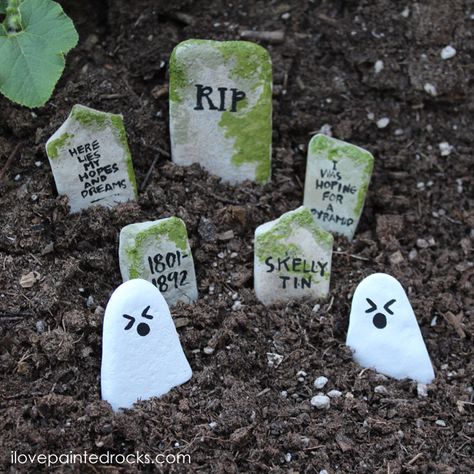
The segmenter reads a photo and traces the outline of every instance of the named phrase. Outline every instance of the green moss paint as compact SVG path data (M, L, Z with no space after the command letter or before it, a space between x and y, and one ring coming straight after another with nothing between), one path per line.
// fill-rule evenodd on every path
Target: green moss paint
M316 225L310 211L306 207L299 210L285 214L276 222L272 228L256 237L255 246L256 256L260 262L264 262L267 257L271 256L275 258L297 257L301 258L305 253L299 245L294 243L285 243L293 234L295 230L301 227L309 231L313 236L318 245L331 252L333 244L333 235L321 229ZM303 271L294 271L289 273L303 275ZM329 272L326 277L329 278Z
M59 151L69 144L70 140L73 138L73 134L65 133L59 137L48 143L47 148L47 154L50 159L56 159L59 155Z
M224 112L218 125L224 129L224 136L229 139L234 139L234 153L231 160L234 165L239 167L246 163L256 163L255 178L259 184L265 183L270 179L271 173L272 108L272 71L271 62L268 52L263 48L253 43L242 41L218 42L219 51L222 55L227 66L231 67L230 77L238 82L244 81L248 83L251 91L254 92L258 87L262 88L259 98L253 107L247 110L249 100L245 100L240 103L237 112Z
M89 128L93 127L99 129L103 129L105 126L107 121L107 117L113 114L109 114L91 109L90 108L78 105L74 105L72 109L71 116L83 126Z
M169 67L169 100L173 102L180 103L183 101L182 92L187 85L187 77L185 65L177 58L178 49L183 47L183 42L178 45L174 48L170 58ZM190 43L192 44L195 40L189 40L185 43Z
M125 159L127 168L127 172L134 192L135 197L137 197L138 193L135 174L133 164L132 158L129 146L122 116L113 114L111 114L110 118L116 137L119 141L124 149L125 155Z
M189 249L188 238L185 223L180 219L176 217L172 217L162 222L160 222L136 234L134 239L125 248L125 253L129 261L129 274L130 278L136 278L143 277L144 273L146 256L143 250L150 246L156 244L158 248L162 239L167 239L175 244L177 248L184 252ZM123 232L125 232L124 238L127 239L128 232L126 228ZM132 227L129 232L132 233Z

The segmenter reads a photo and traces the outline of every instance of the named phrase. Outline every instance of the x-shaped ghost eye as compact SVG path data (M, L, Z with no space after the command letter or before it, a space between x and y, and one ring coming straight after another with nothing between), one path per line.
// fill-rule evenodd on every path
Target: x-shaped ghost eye
M370 308L365 311L366 313L370 313L377 310L377 306L371 299L367 298L366 297L366 301L370 304ZM390 300L385 304L383 308L390 314L392 315L394 314L392 310L390 308L391 305L397 301L393 299L391 300Z
M128 330L132 328L135 322L135 318L132 316L125 314L123 316L124 318L129 320L129 321L124 329L124 330ZM148 314L148 310L150 309L150 306L147 306L142 312L141 316L144 318L149 319L153 319L153 316Z
M396 301L397 300L393 299L389 301L384 305L385 312L386 310L389 314L393 315L393 311L390 309L389 308L392 304L396 302Z

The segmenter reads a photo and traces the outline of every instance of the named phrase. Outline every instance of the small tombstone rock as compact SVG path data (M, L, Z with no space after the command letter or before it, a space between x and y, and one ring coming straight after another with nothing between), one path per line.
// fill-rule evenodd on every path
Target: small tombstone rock
M196 163L228 182L235 183L248 179L260 183L269 182L271 171L272 110L272 67L270 57L266 49L256 44L245 41L227 41L195 40L191 39L178 44L170 57L170 132L173 162L186 166Z
M330 232L341 234L352 240L358 224L363 208L373 168L374 158L369 152L352 144L323 135L319 134L313 137L309 143L304 194L304 205L310 209L316 222L324 229Z
M145 400L151 397L164 395L174 387L186 382L192 377L192 372L181 345L167 303L159 291L149 282L139 279L134 279L121 284L113 293L107 305L104 318L101 376L101 386L102 398L111 404L113 409L130 408L137 400Z
M369 276L362 281L355 290L352 302L346 344L352 349L354 358L362 367L372 368L381 373L397 379L409 378L424 384L430 383L434 378L433 368L414 313L407 296L399 282L391 276L383 273L377 273Z
M74 105L67 119L48 141L46 145L46 149L59 195L68 195L70 208L72 213L77 212L93 205L100 205L110 207L137 198L137 188L131 155L128 144L122 116L98 111L81 105Z
M194 264L185 224L182 220L176 217L171 217L163 219L127 225L121 230L119 248L120 270L124 281L136 278L147 280L157 287L171 307L180 300L187 303L195 301L198 296Z
M254 277L254 284L256 295L261 302L268 305L279 300L286 301L305 298L314 299L326 297L329 291L333 238L331 234L319 228L315 223L309 210L303 206L293 211L287 212L277 219L259 226L255 232Z

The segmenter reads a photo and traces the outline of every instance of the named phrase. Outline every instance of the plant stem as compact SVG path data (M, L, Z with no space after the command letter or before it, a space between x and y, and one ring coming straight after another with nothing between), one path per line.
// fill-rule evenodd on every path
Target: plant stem
M19 8L21 1L19 0L8 0L8 2L6 10L6 14L5 23L9 32L17 32L22 30L21 18L21 14Z

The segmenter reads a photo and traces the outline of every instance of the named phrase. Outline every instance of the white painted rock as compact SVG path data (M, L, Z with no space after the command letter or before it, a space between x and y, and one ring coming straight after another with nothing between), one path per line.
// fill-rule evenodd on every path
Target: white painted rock
M341 234L352 240L363 208L373 168L374 158L369 152L352 144L323 135L319 134L313 137L309 143L308 150L304 197L304 205L310 209L317 224L329 232Z
M319 228L315 223L309 210L303 206L295 210L285 213L278 219L264 224L258 227L255 232L254 279L254 287L258 299L266 305L279 301L286 301L305 298L314 299L326 297L329 291L333 238L331 234Z
M170 132L173 162L186 166L197 162L204 168L228 182L236 183L247 179L265 184L271 177L272 103L272 69L270 56L264 48L251 42L237 41L188 40L179 44L174 50L170 59Z
M183 301L187 303L195 301L198 297L195 270L185 223L177 217L172 217L158 220L127 225L121 230L119 246L119 258L122 277L124 281L135 278L140 278L148 281L157 287L169 305L172 306L179 301Z
M383 273L376 273L365 278L357 287L353 297L346 343L353 351L355 360L363 367L372 368L381 373L397 379L409 378L422 383L430 383L434 378L434 373L427 350L414 313L406 294L399 282L391 276Z
M188 381L193 374L182 348L167 304L160 292L149 282L139 279L134 279L120 285L111 296L105 311L103 330L101 381L102 398L111 404L113 409L130 408L136 401L166 394L172 388Z
M93 205L99 205L110 207L136 198L137 190L132 160L128 144L122 116L98 111L81 105L75 105L67 119L48 141L46 145L46 150L59 194L68 196L71 213L77 212Z

